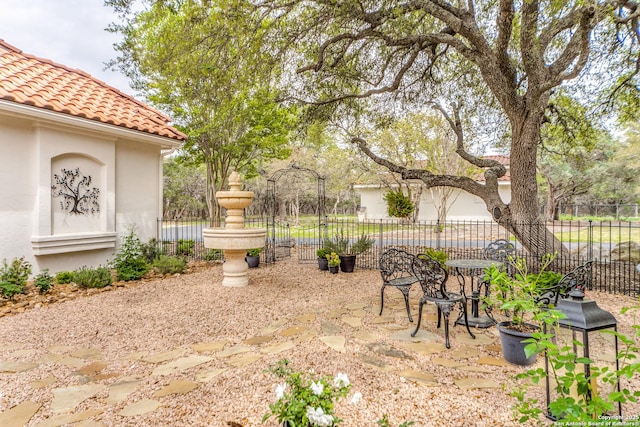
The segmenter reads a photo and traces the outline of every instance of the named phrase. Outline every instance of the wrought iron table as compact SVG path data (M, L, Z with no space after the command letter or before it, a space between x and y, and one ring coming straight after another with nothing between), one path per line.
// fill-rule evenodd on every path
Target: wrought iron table
M455 268L456 277L460 286L461 292L467 299L471 300L471 314L468 318L468 325L480 328L487 328L497 323L491 314L491 307L487 306L484 311L486 315L480 315L479 311L479 307L481 292L484 286L484 296L490 295L489 283L481 279L482 270L493 265L499 266L503 264L498 261L482 259L453 259L446 262L446 266ZM466 285L466 271L468 273L471 295L467 296ZM464 324L464 320L459 316L455 323L459 324Z

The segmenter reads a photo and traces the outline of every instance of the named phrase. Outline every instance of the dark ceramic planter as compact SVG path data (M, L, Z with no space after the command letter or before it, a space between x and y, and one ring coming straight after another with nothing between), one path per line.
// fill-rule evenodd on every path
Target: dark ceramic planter
M328 266L328 268L329 272L333 274L337 274L339 271L340 266Z
M328 260L325 258L318 258L318 266L319 270L326 271L328 270Z
M246 261L248 265L249 268L256 268L259 266L260 260L260 256L246 256Z
M529 343L524 343L523 341L532 337L531 333L517 331L510 328L511 324L511 321L499 322L496 326L500 334L501 343L503 356L507 362L521 366L529 366L536 362L536 353L529 357L525 356L524 347ZM538 328L534 325L528 325L534 328Z
M340 260L340 270L343 272L347 273L351 273L354 271L356 260L356 255L341 255L339 256Z

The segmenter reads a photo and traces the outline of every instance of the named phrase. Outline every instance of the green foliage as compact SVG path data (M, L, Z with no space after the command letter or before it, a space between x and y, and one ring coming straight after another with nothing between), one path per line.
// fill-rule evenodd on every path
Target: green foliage
M7 282L16 285L25 287L26 283L31 272L31 264L22 257L20 258L14 258L10 264L8 264L6 259L3 260L3 265L0 269L0 281Z
M112 265L116 272L117 280L127 281L140 279L149 271L149 265L144 255L143 245L132 229L123 239L122 243L115 256Z
M24 286L16 285L9 282L4 281L0 281L0 294L5 297L11 299L17 294L23 293L24 289Z
M24 260L24 256L20 258L14 258L10 264L4 258L2 267L0 269L0 293L6 297L11 298L15 295L23 292L30 273L31 273L31 264Z
M119 264L115 267L116 271L116 276L117 280L125 281L138 280L144 276L149 270L149 265L144 258L133 258Z
M331 252L331 253L326 255L326 259L328 260L328 265L331 266L339 266L340 264L340 260L339 256L335 252Z
M344 229L340 229L333 238L324 239L323 246L327 251L336 253L339 255L361 254L369 250L376 240L371 238L363 233L356 239L353 242L346 233Z
M289 133L297 121L296 107L275 101L280 94L270 88L270 83L278 78L279 67L274 65L273 39L265 34L269 25L256 8L246 2L233 1L218 5L194 2L173 2L169 8L163 1L138 10L122 6L123 2L109 1L117 9L123 7L130 15L112 28L123 35L123 41L116 46L121 55L117 62L123 72L134 79L134 84L154 106L168 112L188 135L182 151L196 164L205 164L208 179L204 182L211 197L225 183L229 171L235 169L248 176L257 175L258 166L266 160L286 158L290 152L288 145ZM168 194L180 205L191 208L190 201L181 197L173 190ZM214 211L210 213L215 224L220 221L220 213L214 205ZM193 194L187 182L175 189Z
M448 259L448 256L444 250L439 250L431 248L424 248L424 253L431 258L437 261L438 261L443 267Z
M111 272L108 267L100 266L96 268L86 267L86 266L78 269L73 272L73 282L82 288L102 288L111 285L112 281Z
M312 373L294 371L289 365L289 360L283 359L266 371L285 381L279 385L276 391L277 401L269 405L269 412L263 416L262 423L272 416L277 417L279 423L286 421L292 426L323 425L337 426L342 421L334 415L334 405L338 399L346 397L351 387L347 376L339 373L336 377L324 376L320 377Z
M537 318L546 325L547 334L542 331L534 333L527 346L530 352L545 352L549 362L550 383L555 385L549 407L550 414L565 424L575 422L586 426L604 414L617 413L617 403L636 402L640 401L640 391L622 387L618 392L617 385L623 378L632 378L640 374L640 364L637 357L640 352L640 326L634 325L636 336L632 338L611 330L601 332L617 336L620 346L618 357L620 367L617 371L606 366L598 366L598 361L584 357L576 357L576 352L582 352L582 343L575 340L571 343L560 343L558 339L560 314L557 310L542 311ZM538 384L545 381L547 374L544 368L538 368L516 375L523 382L510 393L518 400L514 414L520 423L540 419L547 411L540 408L538 400L527 394L528 388L533 384ZM580 364L590 364L590 376L576 366ZM630 308L623 308L622 314L630 309L639 310L640 305ZM602 385L608 385L612 391L604 392ZM601 384L597 391L593 388L596 383Z
M151 264L163 254L163 252L160 248L158 242L155 238L151 238L147 244L142 244L141 249L142 255L147 262L147 263Z
M73 282L74 272L64 271L56 274L55 279L55 283L60 284L67 284Z
M543 309L537 299L541 289L541 280L549 284L558 274L544 272L556 256L548 254L543 257L539 274L529 274L525 258L509 257L508 261L513 272L513 277L508 274L506 267L493 265L485 269L483 280L490 282L492 291L490 295L483 298L484 304L495 305L501 310L511 312L511 322L514 327L519 327L528 321L534 320Z
M223 251L220 249L211 249L205 253L204 258L207 261L214 261L223 259Z
M316 252L317 257L323 259L325 259L327 255L328 255L332 252L326 248L322 247L323 248L319 248Z
M384 199L387 204L387 209L388 215L392 217L403 218L408 218L413 214L415 207L409 196L405 195L402 191L389 191L384 195Z
M262 250L262 248L255 248L247 250L247 254L249 256L259 256Z
M50 275L48 269L44 269L43 271L36 276L34 280L34 284L39 290L41 294L47 293L53 285L54 278Z
M163 192L163 211L166 218L196 218L207 210L206 197L207 192L206 171L203 164L196 165L180 156L171 156L166 158L163 164L163 175L164 179Z
M383 427L389 427L391 426L387 414L383 414L383 417L377 421L378 426ZM407 422L405 421L398 426L401 427L408 427L415 424L415 423L416 422L412 421Z
M184 273L187 267L187 263L185 259L180 257L175 257L164 255L162 255L154 261L151 267L156 271L161 274L171 274Z
M177 242L176 255L190 256L193 254L193 250L195 246L195 244L194 240L190 239L179 239Z

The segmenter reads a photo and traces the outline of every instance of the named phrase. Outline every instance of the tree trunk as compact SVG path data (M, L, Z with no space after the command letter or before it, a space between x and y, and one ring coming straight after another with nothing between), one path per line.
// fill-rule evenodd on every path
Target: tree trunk
M541 120L544 109L539 108L537 113L533 111L519 112L510 115L513 135L512 139L510 159L510 170L512 189L511 200L508 211L497 220L511 231L524 248L533 256L542 256L547 253L559 252L566 255L568 251L546 226L545 221L541 218L536 179L536 169L537 149L540 136L540 128Z

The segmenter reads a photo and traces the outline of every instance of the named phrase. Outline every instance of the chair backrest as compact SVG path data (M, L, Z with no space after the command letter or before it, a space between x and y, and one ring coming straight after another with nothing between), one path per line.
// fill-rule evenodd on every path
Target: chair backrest
M448 277L448 271L437 261L425 254L419 254L414 257L412 265L413 274L418 278L423 291L424 296L433 299L440 299L444 300L449 299L446 289L446 284Z
M588 262L579 266L561 278L559 282L554 286L541 290L539 295L536 299L538 303L547 306L551 304L557 305L559 298L568 298L571 291L578 289L584 290L591 287L592 281L592 267L593 261L588 261Z
M394 279L413 275L412 268L412 263L415 256L412 254L403 250L395 248L391 248L384 251L379 258L379 268L383 281L387 282Z
M499 261L503 263L507 264L510 256L513 257L516 255L516 249L514 244L504 239L499 239L492 242L485 247L484 251L484 255L485 259L490 260Z

